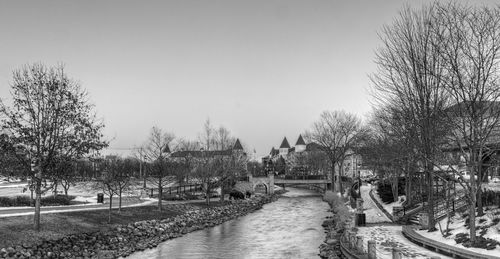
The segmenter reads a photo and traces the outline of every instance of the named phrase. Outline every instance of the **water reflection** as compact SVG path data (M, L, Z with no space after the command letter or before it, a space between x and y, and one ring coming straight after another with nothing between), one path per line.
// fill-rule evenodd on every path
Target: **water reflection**
M288 193L277 201L266 205L260 210L240 218L229 221L212 228L196 231L175 239L160 244L157 248L133 254L131 258L318 258L318 247L323 241L325 236L321 224L327 215L328 205L320 200L322 199L312 191L290 188Z

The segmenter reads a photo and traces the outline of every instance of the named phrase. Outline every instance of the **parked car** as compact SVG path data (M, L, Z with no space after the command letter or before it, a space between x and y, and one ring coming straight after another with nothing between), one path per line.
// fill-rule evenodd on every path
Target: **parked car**
M495 176L491 178L490 181L494 183L499 183L500 181L500 177L499 176Z

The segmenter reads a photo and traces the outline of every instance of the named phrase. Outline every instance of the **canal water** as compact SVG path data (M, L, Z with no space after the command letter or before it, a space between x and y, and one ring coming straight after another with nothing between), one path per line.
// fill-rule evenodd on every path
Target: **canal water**
M319 246L324 240L325 234L321 225L328 213L329 205L323 201L317 192L308 190L291 188L287 188L288 192L275 202L264 205L262 209L242 217L224 223L215 227L189 233L183 236L162 243L156 248L132 254L130 258L318 258Z

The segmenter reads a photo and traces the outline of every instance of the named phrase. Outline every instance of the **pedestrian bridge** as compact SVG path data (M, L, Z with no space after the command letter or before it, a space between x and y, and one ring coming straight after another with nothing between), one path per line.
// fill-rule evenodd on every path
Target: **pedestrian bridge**
M274 185L279 185L285 188L285 186L291 186L306 185L317 189L324 192L327 188L330 181L322 176L306 176L292 177L288 176L284 177L277 177L272 173L267 176L255 176L249 175L248 180L252 185L252 190L255 192L256 188L261 189L265 189L265 192L269 194L274 194Z

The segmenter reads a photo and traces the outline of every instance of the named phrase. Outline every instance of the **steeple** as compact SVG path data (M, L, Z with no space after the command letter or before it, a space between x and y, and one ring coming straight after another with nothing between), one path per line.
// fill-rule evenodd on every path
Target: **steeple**
M282 142L279 149L279 153L281 156L285 156L288 155L288 152L290 148L290 146L286 138L287 137L285 137Z
M239 140L240 139L237 139L232 149L235 150L243 150L243 148Z
M300 134L298 139L295 145L306 145L305 141L304 140L301 135L302 134Z
M290 147L290 146L285 136L280 146L280 149L285 148L289 149Z
M162 153L170 153L171 152L167 143L162 151Z
M304 140L300 134L299 137L295 145L295 152L301 152L305 151L306 147L305 141Z

